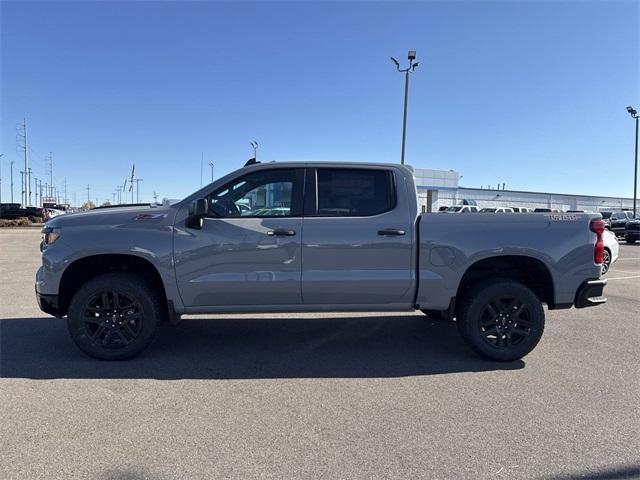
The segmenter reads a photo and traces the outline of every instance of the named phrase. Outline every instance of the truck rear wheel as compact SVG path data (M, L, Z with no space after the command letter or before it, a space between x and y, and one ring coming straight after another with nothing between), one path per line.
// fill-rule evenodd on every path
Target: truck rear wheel
M82 351L95 358L107 360L120 360L129 358L137 354L151 344L157 337L160 324L166 315L160 296L143 278L127 273L109 273L94 278L85 283L75 294L70 304L68 312L67 326L73 340Z
M533 350L540 340L544 330L545 316L541 302L529 288L518 282L510 280L495 280L473 288L464 298L457 320L458 329L466 343L477 353L492 360L510 361L522 358Z

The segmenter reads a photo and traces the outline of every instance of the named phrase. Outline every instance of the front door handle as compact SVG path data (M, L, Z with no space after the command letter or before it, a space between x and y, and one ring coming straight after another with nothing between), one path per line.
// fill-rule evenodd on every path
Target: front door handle
M391 228L387 228L378 231L378 235L385 236L400 236L405 235L405 230Z
M273 229L275 230L271 230L267 231L267 235L272 236L293 236L297 234L294 230L284 229Z

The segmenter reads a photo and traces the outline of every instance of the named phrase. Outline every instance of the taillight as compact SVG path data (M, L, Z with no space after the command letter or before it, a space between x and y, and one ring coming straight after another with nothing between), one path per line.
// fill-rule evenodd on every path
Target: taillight
M597 234L597 238L594 250L594 262L597 264L602 264L604 261L604 250L603 233L605 229L605 223L603 219L593 219L590 223L590 230Z

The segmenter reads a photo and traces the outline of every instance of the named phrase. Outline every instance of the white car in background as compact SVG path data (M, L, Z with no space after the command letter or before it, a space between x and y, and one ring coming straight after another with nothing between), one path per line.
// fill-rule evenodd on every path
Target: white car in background
M45 219L49 219L53 218L57 216L63 215L67 213L66 211L60 209L48 208L44 208L43 211L43 215Z
M476 206L464 205L460 205L462 206L452 206L445 208L447 209L442 212L449 213L475 213L479 212L479 208Z
M618 259L619 251L619 244L615 234L608 230L603 231L604 253L604 260L602 266L602 273L603 275L607 273L611 265Z
M514 213L514 211L512 208L498 207L493 208L491 207L487 207L480 209L479 213Z

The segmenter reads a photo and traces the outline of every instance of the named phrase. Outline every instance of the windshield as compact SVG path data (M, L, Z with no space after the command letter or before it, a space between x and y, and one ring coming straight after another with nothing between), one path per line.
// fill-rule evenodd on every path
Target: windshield
M448 212L458 212L463 208L459 206L451 206L453 207L449 207L445 210Z

